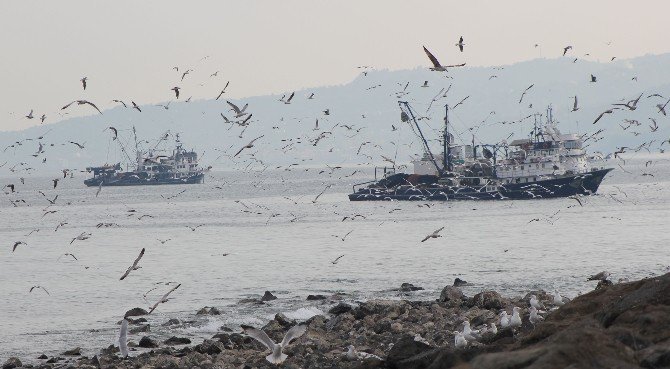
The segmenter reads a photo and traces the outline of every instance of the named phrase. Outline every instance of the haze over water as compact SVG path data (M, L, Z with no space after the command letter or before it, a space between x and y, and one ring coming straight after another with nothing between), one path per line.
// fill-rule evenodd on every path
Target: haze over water
M216 172L208 174L204 185L131 187L105 187L96 199L95 188L85 188L82 176L61 180L57 191L45 191L51 184L51 177L29 177L16 198L25 198L32 206L15 208L7 201L0 205L3 218L0 234L7 245L22 239L28 244L0 254L0 308L3 332L0 336L0 357L18 356L31 358L43 353L54 354L80 345L88 354L116 342L118 323L127 309L152 306L171 287L155 283L173 281L183 285L149 317L153 337L180 335L197 339L212 336L222 325L237 330L241 322L261 325L279 311L299 320L327 311L333 305L304 300L308 294L346 293L346 301L375 298L399 298L397 289L404 281L426 288L408 298L429 300L437 298L441 289L458 277L472 283L464 289L467 296L488 288L509 295L522 295L533 289L557 290L570 297L593 289L595 283L584 281L588 275L609 269L613 280L641 278L666 272L670 262L666 251L670 236L662 231L670 214L670 157L665 153L626 159L630 174L617 170L606 177L597 196L582 198L583 208L573 199L513 201L469 201L436 203L408 202L348 202L351 184L373 179L372 168L340 180L357 168L340 168L331 177L317 174L320 169L258 172ZM280 298L265 305L239 304L240 299L259 296L268 289ZM139 266L124 282L118 280L143 247L147 250ZM223 315L211 317L194 316L203 306L217 306ZM42 190L49 198L59 194L53 213L42 216L48 203L36 190ZM160 327L171 317L193 322L175 329ZM421 238L444 225L443 237L420 243ZM83 231L93 233L89 240L69 242ZM315 203L311 202L329 183L336 183ZM43 285L52 295L39 290L27 293L32 285ZM116 223L119 227L95 228L97 223ZM353 221L341 219L356 214L365 215ZM332 235L342 236L353 230L344 242ZM343 254L337 266L329 262ZM79 259L60 257L71 252ZM137 342L141 336L131 334L130 339ZM53 231L63 220L69 223ZM172 239L163 245L156 239ZM195 232L186 227L201 225ZM26 237L33 228L41 230ZM655 175L641 177L642 171Z

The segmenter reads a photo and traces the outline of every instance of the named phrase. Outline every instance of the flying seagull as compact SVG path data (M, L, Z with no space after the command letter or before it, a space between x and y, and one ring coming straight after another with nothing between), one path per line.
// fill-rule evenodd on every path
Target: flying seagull
M138 256L134 261L133 263L127 270L120 278L120 280L124 280L130 273L131 271L139 269L138 264L140 260L143 256L145 251L145 248L143 248Z
M332 261L330 262L335 265L336 264L338 263L341 258L345 256L346 255L341 255L339 256L335 259Z
M29 291L30 294L34 289L42 289L45 293L46 291L47 295L50 295L50 293L43 287L38 285L36 286L32 286Z
M87 84L87 77L84 77L80 79L80 80L82 84L83 89L86 90Z
M86 100L76 100L70 103L69 103L61 108L61 110L63 110L67 108L72 105L72 104L77 103L77 105L89 105L94 108L101 114L103 114L102 113L97 106L93 103Z
M595 77L592 73L591 76L591 80L589 81L593 83L597 82L597 80L596 75Z
M572 49L572 46L567 46L563 48L563 56L565 56L567 52L567 51Z
M594 124L596 124L605 114L609 114L613 113L614 110L617 110L617 108L613 108L605 111L598 116L593 123Z
M447 67L458 67L465 66L465 63L456 65L451 65L445 66L441 65L435 56L424 46L423 45L423 49L433 65L433 67L429 68L430 70L435 71L447 71Z
M177 99L179 99L179 95L180 87L174 86L171 90L175 92L175 95Z
M524 90L520 98L519 103L520 104L522 102L523 98L528 91L535 85L533 84L532 84Z
M308 326L301 324L293 327L287 331L282 341L278 344L271 340L265 332L250 326L244 325L240 326L243 328L245 334L261 343L269 349L272 353L266 357L267 361L274 364L280 364L287 359L287 355L282 353L282 349L290 344L293 340L298 338L305 334Z
M24 117L28 119L32 119L34 118L33 114L33 110L32 108L28 115L27 115Z
M16 241L13 246L12 252L14 252L20 244L21 245L26 245L28 244L22 241Z
M246 105L241 109L236 105L235 104L230 102L231 101L226 101L228 105L232 108L236 115L236 116L234 117L239 118L247 114L245 111L248 106L248 104L244 104Z
M458 43L455 45L459 47L461 53L462 51L463 53L464 45L465 45L464 42L463 37L461 36Z
M173 288L161 297L159 301L154 304L149 311L148 314L151 314L157 307L160 303L164 303L168 301L168 297L170 294L181 286L181 284L179 284Z
M254 146L254 142L259 139L265 136L263 135L260 136L252 140L247 144L241 148L240 149L233 157L235 157L239 155L245 148L253 148Z
M134 109L139 110L137 111L142 112L139 106L133 101L131 101L132 104Z
M228 86L230 82L231 81L228 81L225 86L224 89L222 89L218 96L217 96L215 100L217 100L224 94L226 89Z
M430 239L430 238L434 238L443 237L438 233L440 232L446 227L441 227L432 233L423 238L421 242L424 242Z
M115 127L111 126L109 128L108 126L105 130L109 129L110 130L114 133L113 141L114 139L115 141L118 137L118 131Z
M571 111L573 112L578 110L579 109L578 104L578 99L576 95L574 97L574 102L573 107Z

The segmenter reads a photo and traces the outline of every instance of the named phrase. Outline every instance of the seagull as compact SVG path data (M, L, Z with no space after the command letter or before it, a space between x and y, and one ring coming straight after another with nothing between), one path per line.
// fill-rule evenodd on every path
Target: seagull
M26 243L22 241L16 241L13 246L12 252L14 252L20 244L21 245L26 245L27 247L27 243Z
M510 319L509 324L510 328L516 328L521 326L522 325L522 321L520 316L519 311L520 308L515 306L513 309L513 314Z
M574 47L570 46L567 46L563 48L564 52L563 50L563 56L565 56L568 50L570 50Z
M240 149L233 157L237 157L245 148L253 148L254 146L254 142L259 139L265 136L263 135L260 136L252 140L247 144L241 148Z
M332 184L330 184L326 186L323 191L316 196L312 202L312 203L316 203L320 196L321 197L331 186L332 188Z
M328 116L329 114L330 116L330 109L327 109L323 111L324 115Z
M83 89L86 90L87 84L87 77L84 77L79 80L82 82Z
M530 306L535 308L538 309L544 308L537 298L534 294L530 296L530 300L529 302Z
M455 45L459 47L461 53L462 51L463 53L464 45L465 45L463 41L464 41L462 36L461 36L458 43Z
M557 306L563 306L565 303L563 298L558 291L554 291L554 294L552 295L553 299L553 304Z
M151 314L157 307L160 303L164 303L168 301L168 297L170 294L181 286L181 284L179 284L173 288L161 297L159 301L154 304L149 311L148 314Z
M591 276L586 280L589 281L596 280L603 281L608 280L609 276L610 278L610 273L607 271L603 271L601 272Z
M104 181L101 181L96 192L95 196L96 196L97 198L100 193L101 192Z
M141 112L141 110L139 106L133 101L131 101L132 104L134 109L139 110L137 111Z
M637 104L642 96L642 94L636 99L631 100L626 103L620 103L614 104L612 105L619 106L623 106L627 108L632 111L637 109Z
M42 289L45 293L46 291L47 295L50 295L50 293L43 287L38 285L36 286L32 286L29 291L30 294L34 289Z
M499 323L502 329L509 327L510 323L510 318L507 313L504 309L500 315L500 318Z
M447 67L458 67L465 66L465 63L457 65L453 65L445 66L441 65L435 56L424 46L423 47L424 51L430 60L433 65L433 67L429 68L430 70L435 71L447 71Z
M663 114L665 117L667 114L665 108L668 104L669 102L670 104L670 98L665 104L661 105L662 104L657 104L656 106L659 110L658 112Z
M573 112L578 110L579 109L578 106L578 101L577 96L574 96L574 102L573 107L571 111Z
M6 188L10 188L10 189L12 193L15 192L15 185L13 184L9 184L4 187Z
M224 94L226 89L228 86L230 82L231 81L228 81L217 97L215 100L217 100Z
M43 113L42 116L40 118L41 123L43 123L45 121L46 117L45 113L44 115Z
M79 149L84 149L85 147L84 145L73 141L69 141L69 143L76 145ZM86 143L85 141L84 144Z
M332 235L330 236L336 237L340 239L344 242L348 235L352 233L354 231L352 230L351 230L342 237L337 235ZM336 261L344 255L342 255L337 259L334 261ZM332 263L335 264L337 263Z
M345 356L350 360L364 360L371 359L382 360L380 357L373 354L367 353L368 352L357 351L353 345L349 345L347 348L347 353L346 351Z
M595 77L592 73L591 76L591 80L589 81L593 83L597 82L597 80L596 75Z
M128 321L124 318L122 322L120 331L119 336L119 349L121 354L123 358L127 357L129 352L128 349L127 341L128 325Z
M33 113L33 111L32 108L28 115L27 115L24 117L28 119L32 119L34 118Z
M432 233L423 238L421 242L424 242L430 239L430 238L434 238L443 237L438 233L443 230L446 227L441 227Z
M192 230L193 231L194 231L198 228L204 226L204 224L201 224L194 227L188 226L186 226L186 227Z
M83 232L81 234L71 240L70 244L71 244L76 240L86 240L90 238L91 237L91 233Z
M138 264L140 260L143 256L145 251L145 248L143 248L138 256L134 261L133 263L127 270L120 278L120 280L124 280L130 273L131 271L139 269Z
M292 92L290 96L285 100L283 101L285 105L286 104L290 104L290 102L294 96L295 92Z
M64 256L68 256L72 257L75 261L78 261L78 258L73 254L70 253L66 253L62 255L57 259L59 259Z
M456 348L462 348L467 346L468 342L465 338L462 332L457 331L453 331L454 335L455 345Z
M178 100L179 98L179 93L180 87L174 86L171 90L175 92L175 95Z
M67 108L72 105L72 104L77 103L77 105L89 105L96 109L101 115L102 113L97 106L93 103L86 100L76 100L62 107L61 110L63 110Z
M189 75L189 72L193 70L189 69L185 71L182 75L181 79L183 82L183 80L188 73Z
M530 310L530 314L529 321L534 325L545 319L542 316L538 315L538 311L535 307L531 307Z
M309 97L306 99L313 99L315 94L313 93L311 93Z
M337 258L330 262L334 265L338 263L341 258L345 256L344 254L337 257Z
M535 85L533 84L532 84L524 90L520 98L519 103L520 104L522 102L523 98L527 92L529 90Z
M52 180L53 182L53 188L55 189L57 186L60 179L58 178Z
M127 108L127 105L122 100L114 99L111 101L114 102L120 103L125 107L123 108Z
M290 344L294 340L302 336L307 331L307 325L297 325L288 330L281 343L278 344L271 340L265 332L250 326L244 325L240 326L243 328L245 334L261 343L269 349L272 353L266 357L267 361L274 364L280 364L287 359L287 355L282 353L282 349Z
M171 240L172 239L164 239L166 240L157 239L161 244L165 244L167 242Z
M614 110L617 110L617 108L613 108L605 111L598 116L593 123L594 124L596 124L605 114L609 114L613 113Z
M226 101L226 102L232 109L236 114L235 117L238 118L239 118L247 114L245 111L248 106L248 103L241 109L236 105L235 104L230 102L231 101Z

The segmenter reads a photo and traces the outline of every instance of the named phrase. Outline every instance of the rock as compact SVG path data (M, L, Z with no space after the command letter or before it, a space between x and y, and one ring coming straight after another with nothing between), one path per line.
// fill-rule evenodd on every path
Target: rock
M454 287L459 287L464 286L468 284L468 282L457 277L454 281L453 284Z
M129 333L132 334L142 333L146 333L151 331L150 326L149 324L144 324L146 325L143 325L129 329Z
M128 319L129 324L136 325L138 325L142 323L146 323L147 321L147 319L142 317L142 318L133 319L131 318L126 318L127 321ZM121 324L122 322L118 323Z
M143 336L140 340L138 344L138 347L147 348L154 348L158 347L158 345L154 340L147 336Z
M264 302L269 301L275 300L278 298L269 291L265 291L264 295L261 297L260 301Z
M331 308L328 312L331 314L338 315L346 313L351 311L353 308L352 306L346 303L342 302L340 302L335 306Z
M278 322L282 327L291 327L295 325L296 324L295 320L290 319L285 315L282 313L277 313L274 318L274 320Z
M191 342L190 338L172 336L172 337L163 342L167 345L181 345L190 344Z
M182 323L178 320L180 319L172 318L166 322L161 325L162 326L172 326L181 324Z
M595 290L606 288L613 285L613 282L608 280L603 280L599 281L595 288Z
M76 347L76 348L70 350L64 351L66 352L61 353L61 355L68 356L80 356L81 354L81 349L80 347Z
M197 315L219 315L222 313L215 307L203 307L203 308L199 310L196 314Z
M2 369L12 369L22 367L22 363L18 358L14 357L10 357L10 358L6 360L2 367Z
M129 317L147 315L148 313L149 312L141 308L137 307L127 311L124 316L124 318L128 318Z
M44 354L40 355L37 359L44 360L44 359L48 359L48 356Z
M441 302L453 302L460 303L464 298L464 294L459 288L451 286L445 286L441 292L439 300Z
M308 295L306 299L308 301L325 300L327 299L327 296L323 295Z
M400 291L405 292L410 292L414 291L423 290L425 289L422 287L414 286L413 284L409 283L402 283L400 289Z
M221 353L224 348L223 343L210 340L204 340L202 344L197 345L194 347L195 351L203 354L214 355Z
M475 295L472 300L473 305L485 309L496 309L496 310L504 308L504 301L500 294L494 291L484 291Z
M403 367L401 362L412 357L426 352L432 350L431 346L415 340L414 337L408 336L404 336L397 342L392 347L387 356L386 360L390 368L399 368Z

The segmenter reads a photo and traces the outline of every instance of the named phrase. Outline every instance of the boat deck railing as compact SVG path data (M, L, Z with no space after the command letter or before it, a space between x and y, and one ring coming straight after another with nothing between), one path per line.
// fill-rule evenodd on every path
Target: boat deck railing
M383 166L385 167L375 167L374 174L374 180L367 181L361 183L353 184L352 187L353 192L356 192L356 187L367 185L377 182L380 180L378 177L380 175L384 178L388 177L388 176L396 174L395 169L395 167L389 167ZM380 174L377 173L380 172Z

